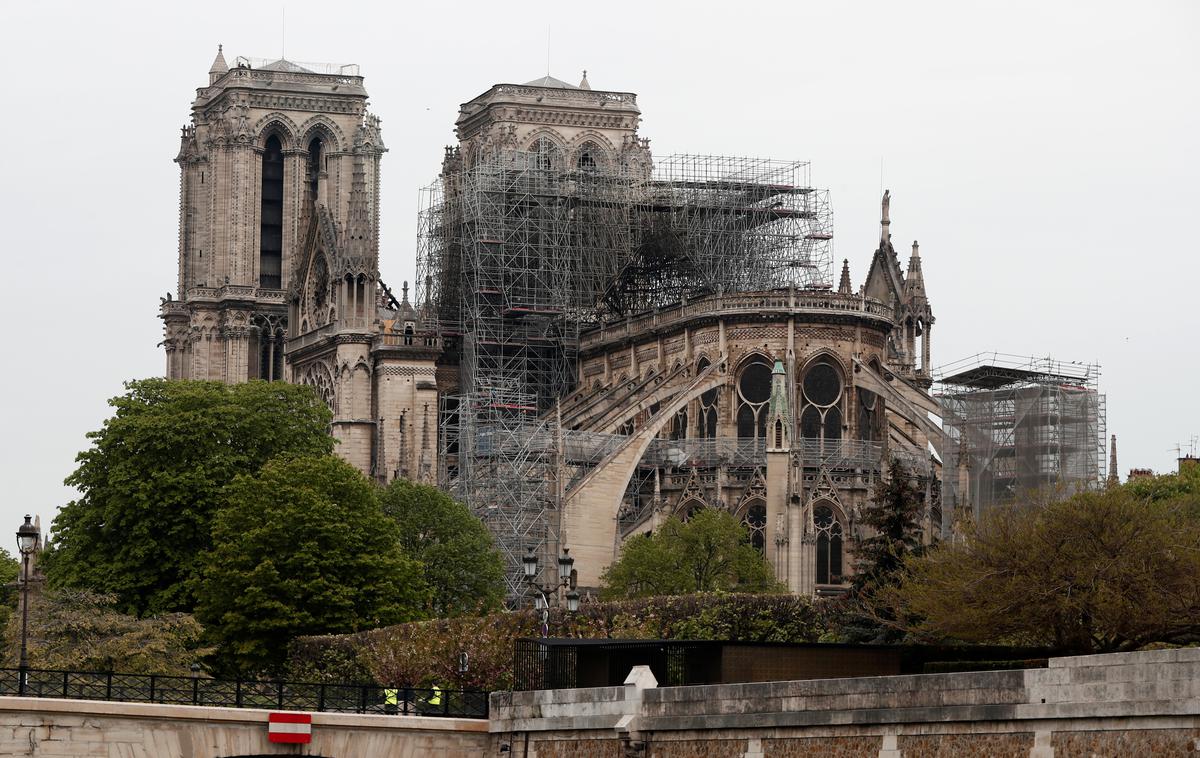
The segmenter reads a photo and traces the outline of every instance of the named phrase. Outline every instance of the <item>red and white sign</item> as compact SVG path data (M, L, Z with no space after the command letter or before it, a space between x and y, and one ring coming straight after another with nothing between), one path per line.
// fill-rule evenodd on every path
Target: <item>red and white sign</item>
M306 744L312 742L312 714L291 712L269 713L268 738L270 743L299 743Z

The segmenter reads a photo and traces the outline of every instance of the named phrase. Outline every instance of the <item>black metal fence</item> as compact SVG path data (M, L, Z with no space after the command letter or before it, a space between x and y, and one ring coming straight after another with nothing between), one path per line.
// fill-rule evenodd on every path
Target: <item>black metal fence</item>
M489 692L482 691L357 684L306 683L253 680L223 680L199 677L25 669L23 683L21 669L0 669L0 696L16 696L86 700L101 700L182 705L392 715L415 715L437 717L487 718Z

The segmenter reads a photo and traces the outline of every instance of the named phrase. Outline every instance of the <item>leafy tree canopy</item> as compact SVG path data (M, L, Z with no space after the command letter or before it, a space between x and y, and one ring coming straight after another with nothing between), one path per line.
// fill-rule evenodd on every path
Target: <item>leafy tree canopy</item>
M434 487L397 479L380 492L382 509L399 527L400 542L406 554L422 563L425 582L431 588L429 616L446 617L490 611L499 608L504 598L503 562L486 527L470 513L466 506Z
M418 618L430 599L419 564L402 553L397 526L379 507L375 486L349 464L331 455L272 460L255 475L239 475L227 488L226 504L216 516L213 529L213 547L204 557L204 569L196 585L196 615L219 645L217 664L226 673L274 672L285 659L289 640L300 635L351 632Z
M1133 490L1123 487L1101 492L1080 494L1059 502L991 509L960 541L944 543L922 556L909 559L902 583L882 591L876 601L885 613L917 636L978 642L1049 645L1081 653L1131 650L1152 642L1194 641L1200 630L1200 525L1179 499L1152 501L1137 496Z
M0 548L0 629L4 628L9 618L16 609L18 581L20 574L20 562L6 550Z
M72 589L49 589L31 592L30 599L28 652L31 666L35 668L188 676L191 665L210 651L201 647L202 627L191 615L178 613L142 618L126 615L116 611L116 597ZM20 618L15 615L7 621L6 632L11 665L17 665L20 628Z
M93 446L77 455L78 469L65 480L81 494L61 510L53 525L53 545L43 564L52 584L88 589L114 595L120 611L137 614L192 610L194 602L189 582L197 576L199 555L210 546L211 523L220 503L222 488L238 475L255 473L273 455L325 455L333 450L333 439L326 433L331 413L310 388L278 382L253 382L231 385L215 382L150 379L127 383L127 393L109 401L115 412L98 431L88 434Z
M1121 486L1136 497L1155 501L1177 501L1193 518L1200 519L1200 465L1195 464L1185 465L1176 473L1133 479Z
M676 595L710 591L779 592L784 590L775 579L770 565L750 543L747 529L729 513L715 509L701 509L686 523L672 516L652 535L636 535L625 542L619 559L609 566L602 577L602 596L607 599Z

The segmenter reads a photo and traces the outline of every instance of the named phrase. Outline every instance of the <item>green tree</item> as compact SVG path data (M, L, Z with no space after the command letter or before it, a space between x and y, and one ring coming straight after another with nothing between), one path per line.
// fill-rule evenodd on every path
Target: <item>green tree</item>
M922 556L909 559L901 584L882 590L876 601L906 630L921 637L979 642L1048 645L1083 654L1136 649L1149 643L1194 641L1200 633L1200 525L1179 500L1153 501L1137 497L1128 487L1081 494L1062 501L991 509L958 542L943 543Z
M418 618L429 600L419 564L402 553L397 526L379 508L375 486L353 467L335 456L274 459L253 475L240 475L227 487L227 501L214 520L212 550L205 554L202 578L196 582L197 599L196 614L219 646L216 662L222 671L244 673L276 671L284 661L289 641L299 635L351 632Z
M748 531L729 513L714 509L702 509L686 522L674 517L669 519L652 535L638 535L625 542L618 560L607 568L602 577L602 597L607 598L631 598L713 591L762 592L782 592L781 584L775 580L771 566L750 543Z
M36 668L187 676L192 664L198 662L209 651L201 646L203 629L191 615L179 613L143 618L122 614L117 610L114 596L62 588L31 592L30 599L28 652L31 666ZM20 618L14 615L6 624L10 665L17 665L20 628Z
M151 379L127 383L127 393L109 401L115 412L98 431L88 434L93 446L77 455L78 468L65 480L81 494L61 510L53 525L53 546L43 563L51 584L87 589L116 596L119 610L135 614L190 611L194 604L189 582L197 576L199 555L211 545L211 523L221 501L223 487L237 475L256 472L268 459L281 454L328 454L334 445L327 431L331 412L310 388L278 382L224 383Z
M866 528L868 535L855 541L855 567L850 598L844 606L840 637L845 641L880 643L897 642L903 637L888 606L874 602L877 593L900 582L906 559L923 551L920 519L923 500L907 469L893 457L889 465L887 475L877 483L872 499L862 510L860 524Z
M1136 478L1121 486L1135 497L1155 501L1174 501L1193 518L1200 520L1200 465L1192 464L1183 466L1178 472L1156 476Z
M503 562L486 527L470 513L466 506L434 487L397 479L381 491L380 500L383 510L398 524L401 545L405 552L422 564L425 582L431 589L429 616L445 617L484 612L499 608L505 596Z
M0 629L5 628L10 617L16 610L21 563L6 550L0 548Z
M919 553L922 545L921 510L923 506L921 495L909 473L899 461L893 458L889 464L888 475L877 483L873 499L862 509L860 524L869 530L869 535L858 540L855 544L856 561L853 588L857 595L871 594L876 588L896 582L908 556Z

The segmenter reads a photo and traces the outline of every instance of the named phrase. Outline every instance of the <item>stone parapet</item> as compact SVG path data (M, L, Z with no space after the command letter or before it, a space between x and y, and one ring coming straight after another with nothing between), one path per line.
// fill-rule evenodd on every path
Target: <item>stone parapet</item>
M264 710L93 701L0 697L0 756L56 758L87 756L122 758L220 758L237 755L297 755L296 746L269 743L267 736L268 713ZM486 720L327 713L313 713L312 742L304 754L330 756L391 756L409 758L432 755L466 758L487 754L490 740Z
M595 741L596 755L610 742L645 750L659 758L689 754L703 744L728 756L800 755L814 752L896 757L923 755L1015 755L1051 758L1056 755L1159 755L1200 750L1200 648L1053 659L1047 669L836 679L644 689L634 698L619 688L609 688L496 694L492 700L490 731L499 735L531 734L540 757L563 755L566 735Z

